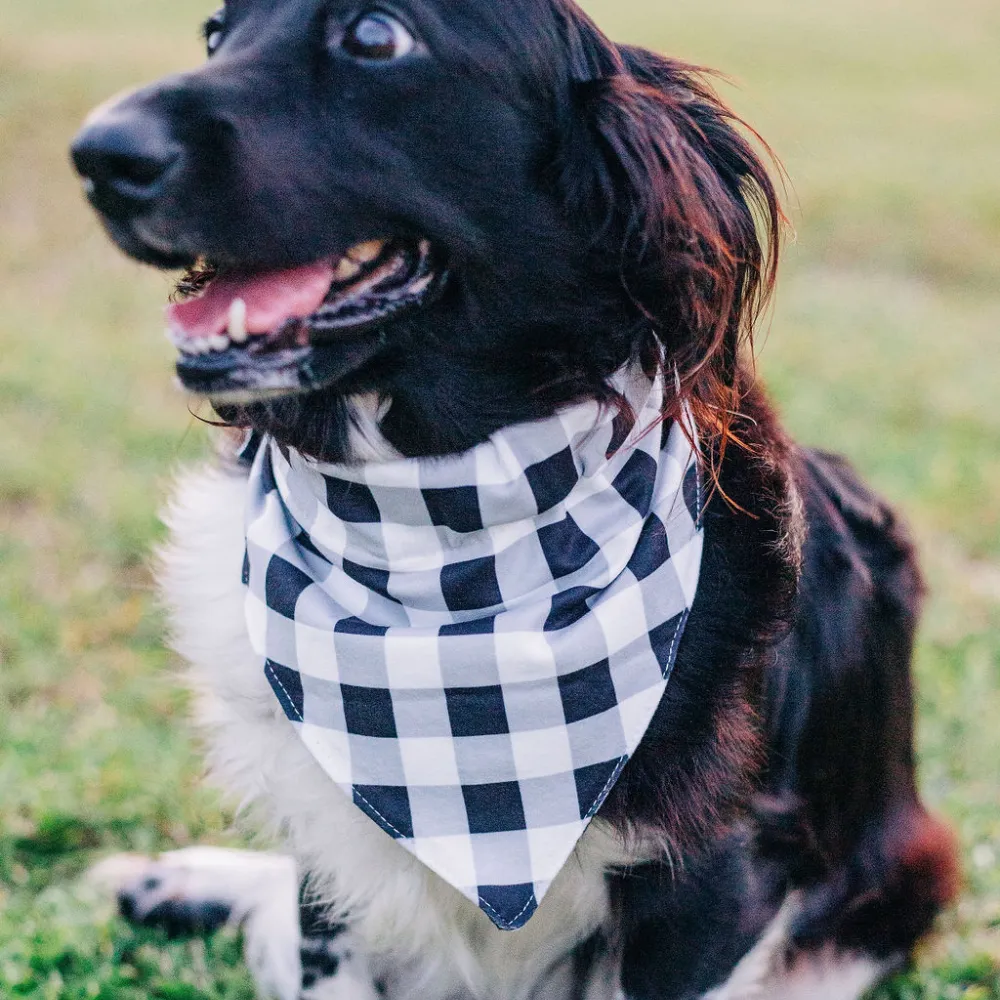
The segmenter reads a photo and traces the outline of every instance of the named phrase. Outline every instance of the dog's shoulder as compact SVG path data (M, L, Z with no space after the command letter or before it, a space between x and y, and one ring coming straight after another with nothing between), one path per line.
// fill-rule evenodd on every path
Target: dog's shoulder
M762 673L773 648L793 625L805 534L804 506L795 474L795 450L761 391L749 386L744 396L740 442L709 458L716 482L707 484L703 513L705 544L698 588L666 693L640 746L606 804L604 815L623 827L654 831L679 852L723 837L754 787L764 758L760 720Z

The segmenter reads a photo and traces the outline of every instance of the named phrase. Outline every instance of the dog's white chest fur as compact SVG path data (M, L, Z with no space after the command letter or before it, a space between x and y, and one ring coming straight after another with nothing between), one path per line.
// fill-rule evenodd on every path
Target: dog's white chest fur
M245 478L239 473L206 466L183 477L167 515L172 539L162 556L161 588L170 613L175 648L189 664L198 721L204 729L213 779L283 834L312 877L321 896L335 902L374 953L414 962L415 981L432 976L435 994L460 991L507 1000L531 996L552 965L607 918L608 902L603 874L609 865L626 861L615 838L597 822L583 839L527 928L515 933L498 931L480 910L402 849L356 808L329 779L303 745L277 703L246 633L241 569L244 552Z

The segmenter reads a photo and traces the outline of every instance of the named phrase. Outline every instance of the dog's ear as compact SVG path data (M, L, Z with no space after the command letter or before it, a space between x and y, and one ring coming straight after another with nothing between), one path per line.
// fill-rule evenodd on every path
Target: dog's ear
M623 285L636 309L662 343L680 389L671 409L688 400L703 434L725 436L738 405L737 358L773 285L782 220L775 188L764 165L734 114L722 103L699 70L636 48L614 45L574 6L560 5L567 47L571 97L565 125L559 184L573 218L583 220L596 251L617 263Z

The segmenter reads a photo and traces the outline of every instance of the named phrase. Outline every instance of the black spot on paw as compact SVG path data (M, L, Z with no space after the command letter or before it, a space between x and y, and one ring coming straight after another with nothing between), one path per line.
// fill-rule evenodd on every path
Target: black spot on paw
M198 901L171 899L159 903L148 912L137 919L133 916L133 921L143 926L161 928L171 937L179 937L205 934L217 930L227 922L231 913L231 907L222 901L214 900Z

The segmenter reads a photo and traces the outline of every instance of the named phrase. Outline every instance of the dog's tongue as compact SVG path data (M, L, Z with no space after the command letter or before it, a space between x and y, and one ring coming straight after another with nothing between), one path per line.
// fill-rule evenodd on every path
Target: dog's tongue
M191 338L203 338L225 333L228 329L231 305L237 299L242 299L246 307L246 331L250 334L264 334L276 330L289 318L306 316L318 310L326 298L334 279L334 264L328 260L289 270L258 272L233 272L220 275L212 280L198 297L168 306L167 320L173 330Z

